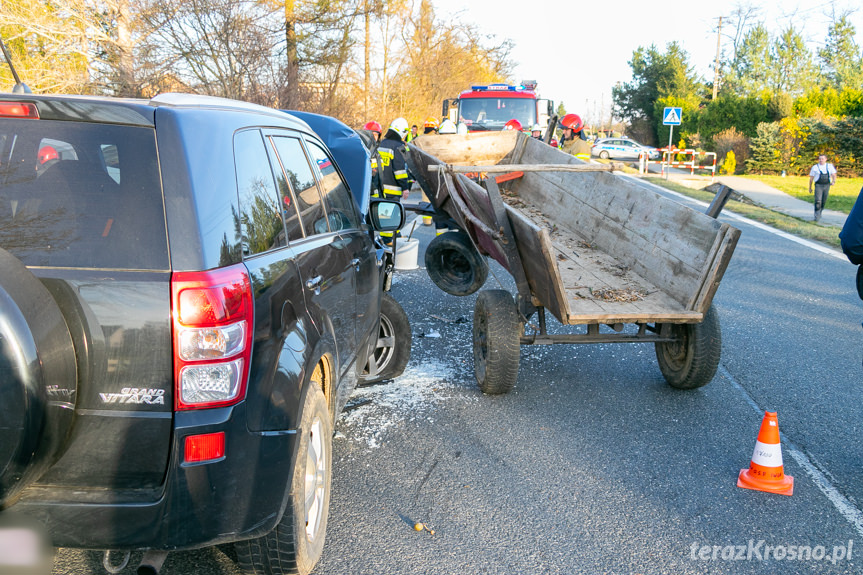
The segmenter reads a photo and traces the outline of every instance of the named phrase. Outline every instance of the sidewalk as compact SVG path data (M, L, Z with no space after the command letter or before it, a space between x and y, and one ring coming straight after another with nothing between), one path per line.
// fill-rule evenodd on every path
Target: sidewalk
M732 176L718 176L716 181L745 196L763 207L805 220L812 221L814 217L814 204L798 199L756 180ZM822 213L820 224L842 227L845 222L847 215L841 212L825 209Z

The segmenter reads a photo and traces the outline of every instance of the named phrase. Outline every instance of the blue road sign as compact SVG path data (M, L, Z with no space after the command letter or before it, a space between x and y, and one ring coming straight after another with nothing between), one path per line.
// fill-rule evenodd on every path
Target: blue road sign
M663 125L680 125L682 117L682 107L665 107L663 115Z

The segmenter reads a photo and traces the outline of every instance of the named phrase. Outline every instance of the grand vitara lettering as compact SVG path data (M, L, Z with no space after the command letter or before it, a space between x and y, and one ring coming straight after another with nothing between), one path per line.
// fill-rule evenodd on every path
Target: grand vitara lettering
M117 403L126 403L156 405L164 405L164 398L165 390L157 388L123 388L120 393L99 393L102 403L112 404Z

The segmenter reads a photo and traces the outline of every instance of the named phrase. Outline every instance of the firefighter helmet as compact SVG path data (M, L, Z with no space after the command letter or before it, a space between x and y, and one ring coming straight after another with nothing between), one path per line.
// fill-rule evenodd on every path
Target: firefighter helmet
M439 127L439 122L436 117L429 116L425 121L423 128L431 128L437 130Z
M44 164L51 160L59 159L59 155L55 148L49 145L45 145L39 149L37 158L40 165Z
M510 119L504 126L503 130L509 130L522 131L522 124L516 119Z
M439 130L439 134L457 134L457 128L454 122L448 118L441 122Z
M409 131L409 127L407 122L404 118L400 117L392 121L392 122L388 128L398 134L403 141L407 135Z
M561 126L566 129L572 129L574 133L581 131L583 127L583 122L581 118L576 114L571 113L565 115L560 122Z
M383 131L380 123L376 121L368 121L363 127L363 129L375 132L379 134Z

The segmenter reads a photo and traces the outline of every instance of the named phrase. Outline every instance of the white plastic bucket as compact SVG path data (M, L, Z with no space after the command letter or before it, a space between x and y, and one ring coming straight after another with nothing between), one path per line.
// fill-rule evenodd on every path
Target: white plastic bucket
M412 238L397 238L395 258L395 268L401 270L410 270L418 268L417 262L418 256L419 240Z

